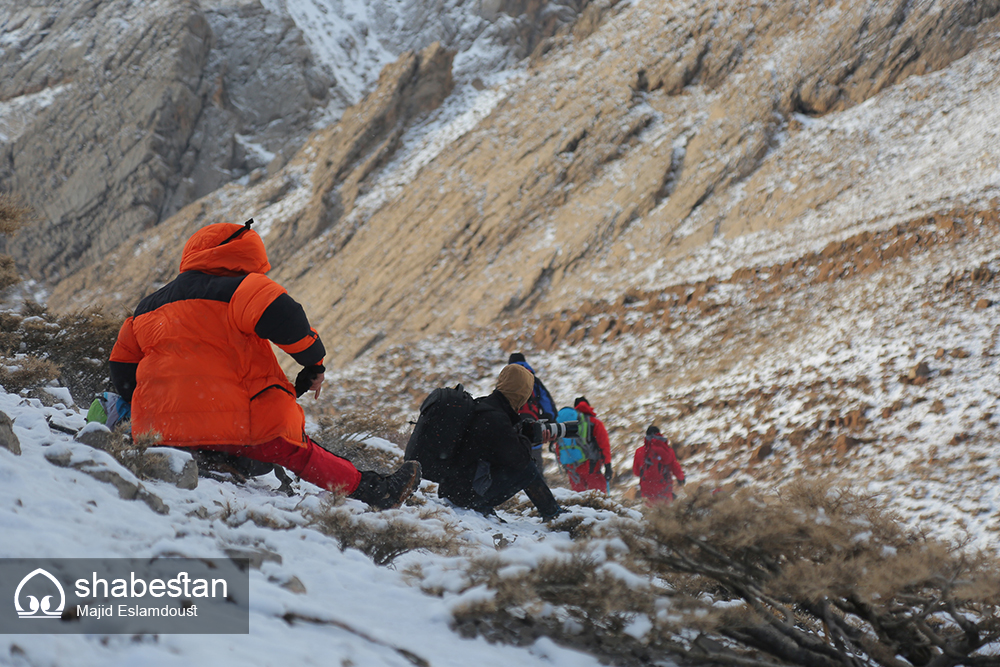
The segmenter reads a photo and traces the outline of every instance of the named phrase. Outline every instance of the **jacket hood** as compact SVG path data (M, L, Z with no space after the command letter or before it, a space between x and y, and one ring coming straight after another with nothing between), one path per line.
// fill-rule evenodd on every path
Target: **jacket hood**
M576 403L574 407L580 412L586 414L591 417L595 417L596 413L587 401L581 400Z
M513 423L517 423L519 420L518 412L514 409L506 395L502 393L499 389L495 389L492 393L485 397L485 399L491 401L509 417Z
M265 273L271 269L261 237L253 230L247 229L231 240L225 242L245 226L232 223L219 223L206 226L192 235L185 245L179 271L201 271L209 274L226 276L245 275L252 273Z
M534 375L520 364L511 364L504 367L499 374L496 389L502 393L510 402L515 411L519 410L527 401L532 394L534 387Z
M645 442L645 446L653 448L670 448L671 446L669 440L661 434L646 435Z

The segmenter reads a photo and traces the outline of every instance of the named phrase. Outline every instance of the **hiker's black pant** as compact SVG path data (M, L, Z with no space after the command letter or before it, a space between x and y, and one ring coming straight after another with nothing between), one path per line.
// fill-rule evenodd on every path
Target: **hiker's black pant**
M553 516L559 511L559 507L536 465L532 462L521 469L494 466L490 467L491 482L482 494L477 493L471 508L480 511L487 511L511 498L520 490L524 491L543 517Z
M531 452L532 458L544 480L544 472L545 462L544 462L542 446L540 445L532 448Z

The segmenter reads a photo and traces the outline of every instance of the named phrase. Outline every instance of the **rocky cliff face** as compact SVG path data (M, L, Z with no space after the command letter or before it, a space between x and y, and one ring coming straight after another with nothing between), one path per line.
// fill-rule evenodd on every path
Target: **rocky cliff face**
M356 17L334 0L301 0L281 3L252 0L155 1L93 0L35 4L11 3L0 35L0 190L18 192L40 212L40 222L6 245L28 276L55 284L101 259L129 237L150 230L188 204L253 172L255 181L282 168L317 124L331 124L367 91L377 74L364 69L394 61L405 49L419 49L438 39L453 47L477 50L465 57L467 69L501 67L576 18L579 3L493 3L472 12L471 2L452 2L430 15L421 3L389 3L369 17ZM332 44L319 39L341 30ZM337 20L317 23L316 16L332 16Z
M339 361L400 341L537 313L556 312L594 295L614 300L629 288L689 280L714 256L720 270L753 264L775 249L793 256L859 225L883 225L895 214L915 215L960 189L973 198L996 190L995 178L967 164L967 151L985 117L996 120L983 95L994 96L999 82L991 70L1000 3L915 4L900 2L721 4L683 2L593 3L574 30L564 30L536 47L529 67L488 85L462 86L448 98L443 55L406 56L383 73L378 89L335 126L316 133L282 171L247 187L229 186L203 199L87 271L84 279L60 285L53 297L62 304L103 292L106 301L132 300L172 275L181 239L203 223L257 216L275 258L275 276L305 301L313 318L337 337ZM782 234L781 241L755 241L764 230ZM409 84L411 71L428 84ZM994 160L995 143L981 148Z
M195 2L94 2L49 3L17 8L5 26L0 99L19 106L22 123L6 130L0 153L0 182L5 190L20 192L40 213L41 222L9 245L31 276L55 280L97 260L133 234L151 228L178 208L266 162L239 139L242 132L276 152L311 120L310 113L327 94L328 85L311 65L310 55L290 21L281 21L256 4L205 11Z

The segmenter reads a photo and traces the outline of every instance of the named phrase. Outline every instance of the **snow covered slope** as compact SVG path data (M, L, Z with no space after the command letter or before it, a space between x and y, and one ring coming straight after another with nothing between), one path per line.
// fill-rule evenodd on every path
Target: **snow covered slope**
M524 648L490 644L483 639L464 639L450 628L452 610L483 596L482 589L469 589L462 564L479 554L495 554L522 565L557 557L573 545L567 533L551 531L530 514L502 512L507 524L449 506L422 490L402 509L370 514L360 502L349 500L334 511L384 529L387 522L417 534L428 544L447 539L449 552L439 555L420 549L397 557L389 567L376 565L372 558L353 548L342 550L339 541L319 528L312 517L328 511L329 494L302 482L300 495L289 497L276 491L277 482L271 475L243 486L203 478L192 492L161 482L141 482L170 508L162 515L140 501L121 499L115 487L74 469L54 466L46 457L67 450L79 458L93 458L125 477L135 479L108 456L50 427L49 421L69 430L85 424L79 409L59 403L52 407L0 391L0 410L12 416L23 454L18 456L0 447L0 557L138 557L250 555L264 562L251 572L250 635L161 635L157 636L5 635L0 641L0 664L39 667L95 667L99 665L321 665L462 667L472 664L488 666L587 667L601 664L595 657L560 647L544 637ZM573 511L587 521L611 514L579 507ZM381 440L372 446L396 448Z

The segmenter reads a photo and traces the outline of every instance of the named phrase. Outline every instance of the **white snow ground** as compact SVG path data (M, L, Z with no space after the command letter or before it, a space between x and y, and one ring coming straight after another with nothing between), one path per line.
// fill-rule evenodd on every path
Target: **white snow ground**
M565 533L551 532L534 517L501 512L509 522L502 524L469 511L456 510L421 490L426 505L370 514L359 501L346 500L346 507L364 520L414 522L430 534L448 529L458 533L462 554L448 557L414 551L396 559L391 566L376 566L369 557L353 549L341 551L336 540L307 525L306 513L319 508L328 494L302 482L300 495L290 498L278 492L272 475L242 486L202 478L196 490L184 491L164 482L142 482L170 507L168 515L157 514L141 502L120 499L115 488L78 471L52 465L43 456L49 449L65 447L90 456L96 451L49 427L49 421L70 429L84 426L83 410L60 403L52 407L0 391L0 410L11 416L23 453L19 457L0 447L0 557L91 557L222 556L227 548L260 549L280 555L281 563L267 562L251 572L250 635L161 635L157 636L7 635L0 638L0 665L60 667L107 665L309 665L406 666L416 664L404 651L434 667L467 666L581 667L601 664L596 658L541 639L526 648L489 644L483 639L463 639L449 628L450 610L483 593L479 590L465 591L461 559L478 554L499 553L512 563L530 564L568 549L573 543ZM443 594L439 597L421 592L420 583L403 571L418 566ZM289 612L336 622L343 627L286 623L281 617ZM297 594L281 586L295 576L307 591ZM600 511L574 508L599 520ZM499 535L510 544L498 552ZM254 520L278 526L261 528ZM56 400L68 400L64 390Z

